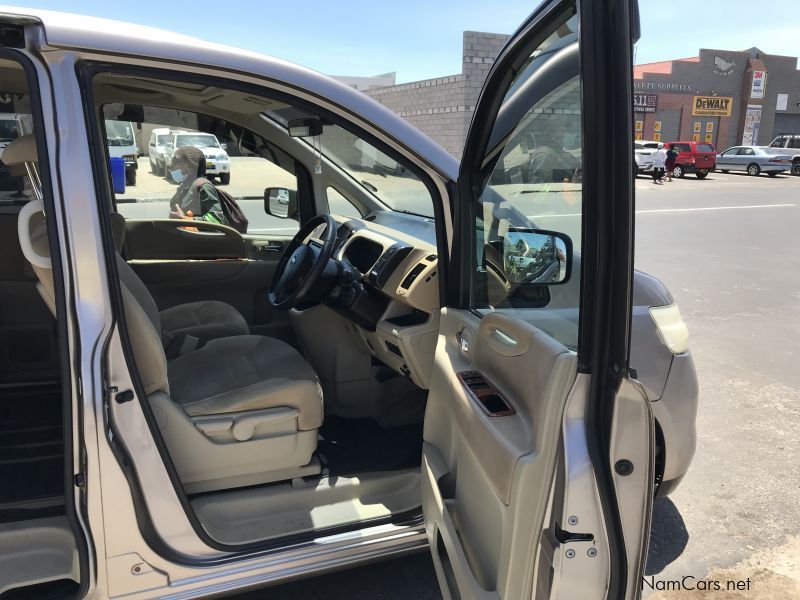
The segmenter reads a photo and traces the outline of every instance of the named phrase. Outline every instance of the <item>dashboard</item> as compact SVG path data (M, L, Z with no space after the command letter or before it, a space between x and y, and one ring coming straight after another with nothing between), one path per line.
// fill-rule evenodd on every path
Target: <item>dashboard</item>
M426 389L438 334L439 287L437 254L433 224L420 218L395 218L391 224L384 224L368 217L361 219L336 218L339 225L332 257L341 263L344 282L340 280L338 292L325 305L350 323L346 327L359 338L365 350L421 387ZM420 239L429 235L432 239Z

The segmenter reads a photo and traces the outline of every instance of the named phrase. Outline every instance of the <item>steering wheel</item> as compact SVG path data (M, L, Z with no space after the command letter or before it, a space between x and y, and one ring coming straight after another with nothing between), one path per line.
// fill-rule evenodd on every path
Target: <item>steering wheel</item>
M301 302L311 300L309 295L320 278L332 255L336 241L338 225L329 214L322 214L314 217L304 224L286 247L273 276L268 293L268 299L272 307L279 310L289 310ZM313 240L305 240L322 225L326 226L320 238L321 246Z

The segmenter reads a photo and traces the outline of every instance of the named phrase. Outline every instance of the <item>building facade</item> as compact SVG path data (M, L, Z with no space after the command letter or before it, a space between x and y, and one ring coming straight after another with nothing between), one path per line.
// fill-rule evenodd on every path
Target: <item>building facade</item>
M491 66L508 39L508 35L466 31L463 35L463 49L462 72L458 74L365 91L365 93L403 117L436 141L454 156L460 158L468 127L482 86Z
M767 145L778 133L800 133L800 73L797 69L797 58L767 54L756 48L743 51L701 49L697 57L637 65L634 69L635 138L655 141L692 140L713 143L719 150L736 145Z
M767 145L778 133L800 133L800 73L797 69L797 58L767 54L756 48L743 51L701 49L696 57L638 65L634 69L634 138L651 140L694 140L712 143L718 149L741 144ZM457 158L461 157L462 148L480 91L492 63L510 37L506 35L467 31L463 35L462 70L459 74L402 84L368 88L364 92L394 111L431 137Z

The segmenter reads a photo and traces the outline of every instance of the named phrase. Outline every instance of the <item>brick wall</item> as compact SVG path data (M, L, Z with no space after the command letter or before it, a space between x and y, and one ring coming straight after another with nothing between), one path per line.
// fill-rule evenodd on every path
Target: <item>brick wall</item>
M463 35L463 50L462 73L454 75L370 90L365 93L410 122L456 157L460 159L465 138L481 88L495 58L508 39L508 35L466 31Z

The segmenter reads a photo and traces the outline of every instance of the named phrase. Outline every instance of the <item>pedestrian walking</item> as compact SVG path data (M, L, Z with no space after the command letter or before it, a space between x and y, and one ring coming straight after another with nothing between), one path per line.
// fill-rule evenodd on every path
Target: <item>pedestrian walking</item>
M659 184L663 184L662 178L664 174L667 155L663 147L660 148L652 155L653 159L653 168L652 175L654 183Z
M678 151L674 147L673 145L669 145L666 154L666 160L665 164L666 170L666 181L670 182L672 181L673 171L676 165L676 160L678 155Z

